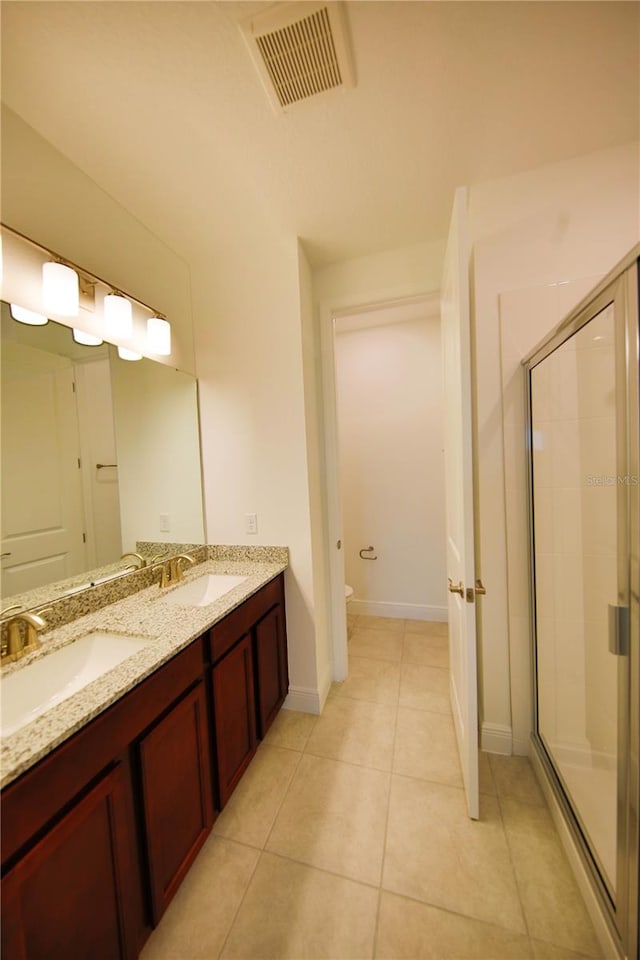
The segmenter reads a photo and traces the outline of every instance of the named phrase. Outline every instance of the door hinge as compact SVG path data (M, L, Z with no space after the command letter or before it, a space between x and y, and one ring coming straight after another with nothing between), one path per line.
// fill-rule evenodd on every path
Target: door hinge
M76 386L75 381L72 381L72 392L75 393L76 393Z
M77 458L77 465L78 469L81 469L81 459L79 458Z
M87 544L86 543L87 541L87 537L85 532L82 533L82 537L83 543Z

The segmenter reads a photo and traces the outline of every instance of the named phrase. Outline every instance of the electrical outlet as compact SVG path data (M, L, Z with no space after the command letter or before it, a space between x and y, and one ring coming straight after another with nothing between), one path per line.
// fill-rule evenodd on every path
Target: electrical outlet
M246 516L246 534L257 534L257 514L253 513L244 515Z
M159 529L161 533L166 533L170 532L170 519L168 513L161 513L159 519Z

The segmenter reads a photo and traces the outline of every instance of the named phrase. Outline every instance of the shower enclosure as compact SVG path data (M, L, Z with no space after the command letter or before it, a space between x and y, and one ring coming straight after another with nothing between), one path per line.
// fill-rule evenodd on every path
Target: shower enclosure
M640 500L638 366L638 260L640 248L635 249L524 362L527 382L530 497L534 711L533 745L579 850L621 955L636 959L638 948L638 786L639 686Z

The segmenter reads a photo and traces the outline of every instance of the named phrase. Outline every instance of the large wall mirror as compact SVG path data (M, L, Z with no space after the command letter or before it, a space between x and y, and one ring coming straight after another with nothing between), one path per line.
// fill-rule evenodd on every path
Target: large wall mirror
M119 560L123 553L135 550L138 541L184 544L204 542L197 394L197 382L190 375L145 358L136 362L121 360L113 345L83 346L74 341L71 328L50 321L44 326L29 326L13 319L7 304L1 303L1 373L1 569L0 592L3 607L28 591L38 590L38 602L62 596L68 583L90 582L92 575L106 568L127 566Z

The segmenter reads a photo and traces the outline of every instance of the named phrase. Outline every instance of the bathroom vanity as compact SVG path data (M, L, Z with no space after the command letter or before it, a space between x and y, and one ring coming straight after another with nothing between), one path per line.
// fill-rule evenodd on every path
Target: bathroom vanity
M4 741L3 778L12 780L2 791L2 952L5 960L135 958L176 891L284 700L288 687L283 563L245 564L244 583L216 601L187 608L165 591L153 586L92 616L144 635L154 622L162 631L102 684L108 705L99 710L100 681L35 722ZM185 584L194 582L219 564L203 563L188 575Z

